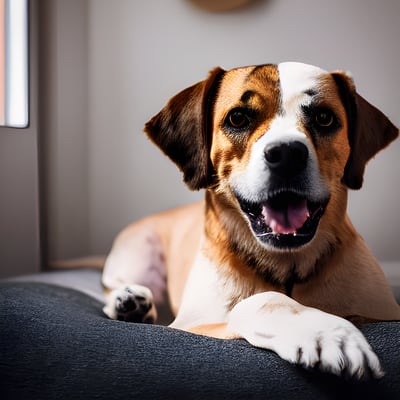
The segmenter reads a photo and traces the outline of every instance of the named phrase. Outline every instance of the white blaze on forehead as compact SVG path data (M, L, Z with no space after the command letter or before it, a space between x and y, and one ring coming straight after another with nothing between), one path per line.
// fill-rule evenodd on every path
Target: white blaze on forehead
M301 116L302 107L310 104L314 92L318 91L319 77L327 72L315 66L294 62L286 62L278 65L281 96L281 104L282 110L271 122L268 133L261 138L258 145L264 147L270 143L280 143L298 140L303 141L307 146L308 140L306 135L303 130L299 130L299 124Z
M294 62L286 62L284 63L278 64L278 68L280 81L282 101L284 107L294 100L298 99L300 95L304 97L304 93L314 88L318 85L318 78L322 75L326 74L326 71L318 67L306 64Z
M272 121L267 134L262 137L257 145L264 148L270 143L280 143L298 140L304 142L312 153L306 134L301 130L299 130L300 115L302 110L302 106L307 105L311 102L313 93L318 89L318 81L320 76L327 73L323 70L315 66L294 62L286 62L278 65L282 104L282 113L279 113Z

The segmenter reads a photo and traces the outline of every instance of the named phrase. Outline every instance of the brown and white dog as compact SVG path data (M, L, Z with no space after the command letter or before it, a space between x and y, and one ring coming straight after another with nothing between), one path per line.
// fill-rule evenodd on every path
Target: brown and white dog
M148 136L183 172L185 182L192 189L205 189L205 201L146 218L126 228L117 238L105 266L102 282L109 290L105 313L111 318L150 323L156 319L156 305L161 304L166 288L176 318L171 326L200 334L223 338L244 338L254 346L272 350L288 361L340 375L344 373L354 377L381 376L382 372L378 359L361 333L352 322L400 319L400 310L377 262L353 227L346 213L348 188L359 189L362 185L364 169L368 160L397 137L399 132L385 116L356 93L352 79L343 72L328 72L313 66L297 63L283 63L239 68L227 71L217 68L206 79L177 94L145 127Z

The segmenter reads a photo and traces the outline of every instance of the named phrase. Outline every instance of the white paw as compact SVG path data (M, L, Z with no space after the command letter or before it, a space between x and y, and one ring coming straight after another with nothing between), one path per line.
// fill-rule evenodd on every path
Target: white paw
M237 304L231 312L229 326L230 330L242 336L254 346L275 351L280 357L292 363L299 364L307 368L315 368L338 375L344 375L360 379L372 376L378 378L384 376L379 360L362 334L355 326L345 319L308 307L304 307L292 299L282 294L273 292L267 292L252 296Z
M146 287L139 285L127 285L118 289L111 291L107 297L107 302L103 309L103 311L109 318L131 322L146 323L154 323L157 317L157 313L153 301L153 296L150 290Z

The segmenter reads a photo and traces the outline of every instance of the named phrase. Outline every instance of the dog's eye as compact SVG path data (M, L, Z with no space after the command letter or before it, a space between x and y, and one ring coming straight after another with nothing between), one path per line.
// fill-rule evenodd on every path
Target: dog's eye
M326 107L322 107L311 105L302 107L304 122L306 126L313 134L317 136L324 137L329 136L334 134L342 127L341 120L337 116L334 111Z
M226 124L231 128L238 129L242 129L246 128L249 124L249 119L245 111L246 110L239 109L239 108L231 111L228 115L226 120Z
M335 120L335 118L333 114L330 110L319 110L315 115L315 121L318 126L325 128L332 126Z

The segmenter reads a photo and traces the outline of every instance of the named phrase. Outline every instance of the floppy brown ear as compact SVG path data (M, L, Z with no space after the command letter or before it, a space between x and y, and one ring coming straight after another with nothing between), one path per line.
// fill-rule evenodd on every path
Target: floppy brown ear
M214 174L209 155L211 144L212 116L213 104L220 82L225 71L220 68L216 68L210 72L208 78L182 91L172 98L162 110L145 125L145 131L149 137L179 168L183 173L185 183L194 191L209 186L212 182Z
M368 161L382 149L384 148L399 135L399 131L382 112L368 102L356 92L353 80L343 72L333 72L332 75L336 82L347 112L348 118L348 135L351 152L344 171L342 182L352 189L361 189L365 167Z

